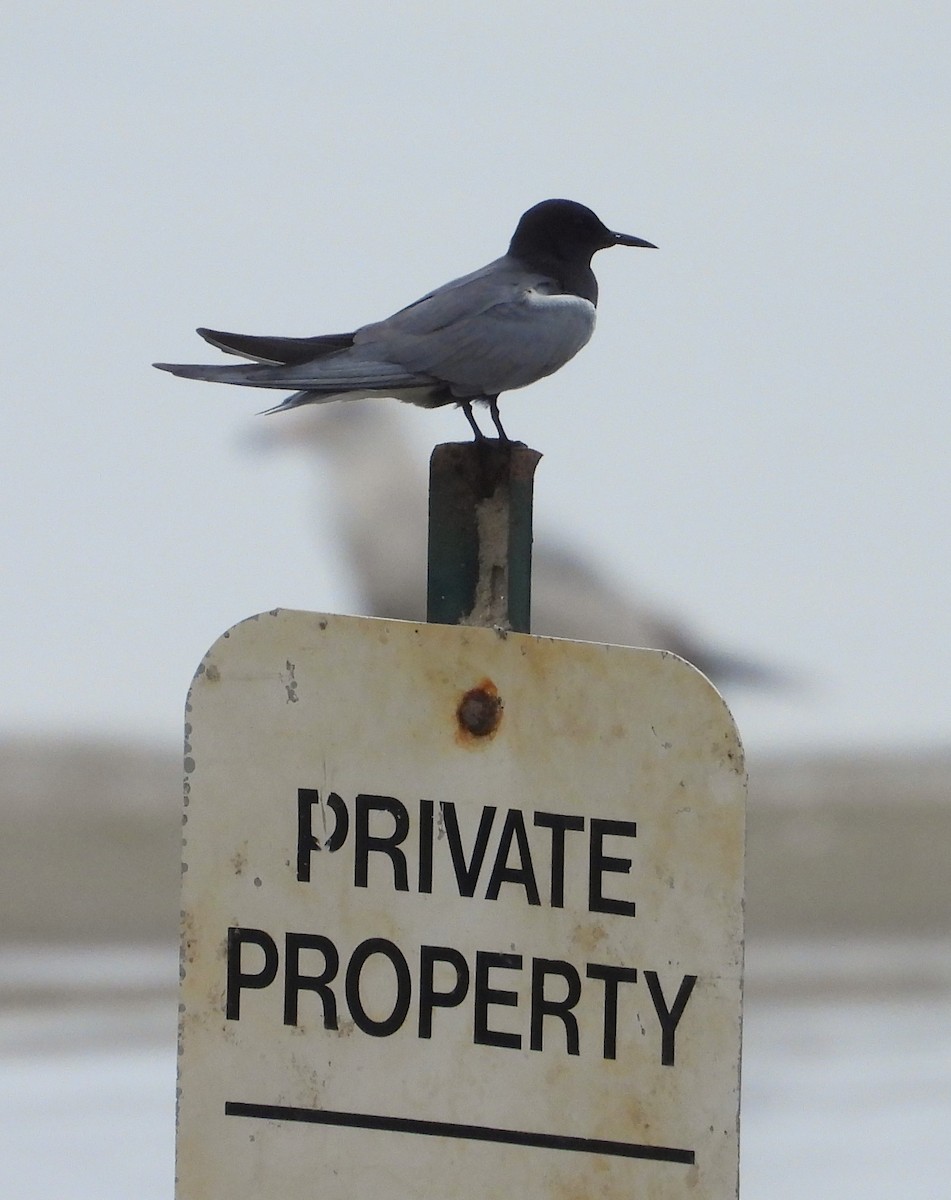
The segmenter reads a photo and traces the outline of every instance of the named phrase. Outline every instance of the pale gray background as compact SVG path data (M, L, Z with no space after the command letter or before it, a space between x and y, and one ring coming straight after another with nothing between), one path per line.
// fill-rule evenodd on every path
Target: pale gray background
M502 253L520 212L543 197L565 195L592 205L610 226L657 241L660 251L601 254L600 326L591 345L558 376L502 400L508 430L546 454L537 479L536 511L716 641L789 669L803 685L779 699L738 693L731 702L749 748L909 746L947 739L951 706L950 587L945 545L949 502L949 123L951 11L945 3L324 3L6 3L0 45L6 121L2 239L5 311L0 729L179 738L183 695L198 658L225 627L275 604L346 612L355 605L329 528L317 526L321 481L303 457L250 454L249 436L261 394L177 381L150 369L152 359L202 361L194 326L304 335L353 328ZM434 443L468 435L461 413L408 413L421 467Z

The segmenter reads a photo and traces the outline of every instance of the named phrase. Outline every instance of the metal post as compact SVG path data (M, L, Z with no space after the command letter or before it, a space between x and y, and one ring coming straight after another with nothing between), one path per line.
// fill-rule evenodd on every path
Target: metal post
M429 554L427 619L430 623L475 625L530 633L533 474L542 454L521 444L487 441L443 444L434 449L430 462Z

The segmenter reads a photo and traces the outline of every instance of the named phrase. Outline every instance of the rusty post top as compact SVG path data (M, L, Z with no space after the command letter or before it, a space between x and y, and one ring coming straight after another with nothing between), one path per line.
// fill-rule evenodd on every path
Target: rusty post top
M476 442L441 444L434 449L430 467L428 617L431 623L477 625L529 633L530 627L533 476L542 454L521 444L487 440Z

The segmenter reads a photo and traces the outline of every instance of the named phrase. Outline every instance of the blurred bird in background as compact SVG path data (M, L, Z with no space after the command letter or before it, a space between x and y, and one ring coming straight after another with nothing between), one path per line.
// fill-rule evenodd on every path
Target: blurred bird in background
M383 403L303 410L291 421L254 430L251 445L259 451L299 449L319 460L322 475L329 472L327 493L333 512L328 512L321 496L320 537L330 537L343 554L365 615L421 622L426 620L428 493L426 473L414 455L400 411ZM542 531L536 532L532 556L532 634L669 650L691 662L718 684L775 685L782 682L778 672L710 644L680 619L614 582L582 548Z

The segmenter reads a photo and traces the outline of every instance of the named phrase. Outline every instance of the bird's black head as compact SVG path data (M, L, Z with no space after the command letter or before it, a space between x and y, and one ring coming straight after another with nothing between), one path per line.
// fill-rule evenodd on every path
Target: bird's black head
M597 283L590 268L592 255L599 250L617 245L655 248L651 242L610 231L592 210L579 203L564 199L551 199L538 203L522 215L507 252L529 268L549 274L560 282L565 289L597 303Z
M540 258L589 263L596 251L616 245L638 246L656 248L649 242L609 230L593 211L580 203L564 199L551 199L539 203L524 213L519 222L509 248L509 253L523 261L532 262Z

